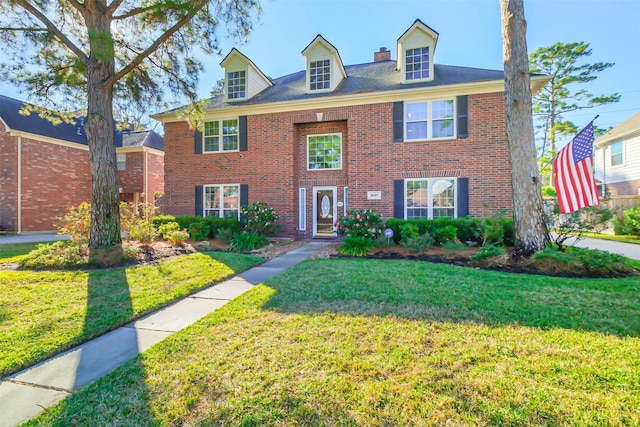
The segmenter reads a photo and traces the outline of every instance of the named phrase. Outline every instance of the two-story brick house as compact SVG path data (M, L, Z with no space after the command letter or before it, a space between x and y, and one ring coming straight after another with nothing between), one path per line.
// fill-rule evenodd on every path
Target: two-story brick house
M78 118L75 123L61 123L56 125L35 113L24 115L20 113L25 104L21 101L0 95L0 230L14 232L52 231L56 229L56 218L66 214L69 208L91 200L91 178L89 162L89 152L82 118ZM155 192L164 192L164 139L154 131L116 132L116 149L120 197L122 201L145 202L145 195L153 196Z
M302 71L271 80L246 56L234 48L221 62L225 75L225 93L210 100L205 112L204 126L194 131L176 110L153 116L165 125L165 212L172 214L194 214L204 216L239 216L239 205L264 200L281 215L282 233L296 237L333 236L333 221L350 208L373 208L384 217L429 218L444 216L481 216L512 208L511 168L507 148L503 71L434 64L433 60L439 34L418 19L397 40L397 60L385 47L374 53L374 62L345 66L336 48L319 34L302 52L306 67ZM544 76L532 76L534 90L545 84Z

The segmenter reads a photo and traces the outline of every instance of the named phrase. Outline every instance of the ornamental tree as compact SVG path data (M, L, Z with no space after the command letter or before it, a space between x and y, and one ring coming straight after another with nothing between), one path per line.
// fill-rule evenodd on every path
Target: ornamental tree
M3 0L0 5L0 48L5 54L0 65L0 76L22 88L43 106L64 105L67 111L86 110L85 130L88 142L92 182L90 239L89 244L92 248L121 244L115 141L114 105L123 108L134 106L146 108L150 105L161 105L168 93L194 99L197 79L204 66L198 58L219 51L216 33L221 23L234 36L246 38L252 28L252 11L260 12L258 0L150 0L141 2L129 0Z

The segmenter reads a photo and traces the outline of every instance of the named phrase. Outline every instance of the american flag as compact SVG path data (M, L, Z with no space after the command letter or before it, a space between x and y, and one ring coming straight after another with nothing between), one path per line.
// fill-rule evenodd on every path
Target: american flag
M553 167L555 174L555 184L560 212L569 213L588 206L599 205L600 202L593 172L593 159L592 154L594 137L592 121L566 146L560 151L554 160Z

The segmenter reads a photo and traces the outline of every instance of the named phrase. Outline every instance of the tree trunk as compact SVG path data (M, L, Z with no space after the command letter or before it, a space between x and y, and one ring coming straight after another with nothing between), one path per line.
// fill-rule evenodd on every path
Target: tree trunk
M522 254L530 254L544 248L549 241L549 237L544 216L534 137L528 56L526 42L526 22L524 18L524 9L523 0L500 0L501 5L502 25L503 55L505 74L505 96L507 119L507 134L512 172L515 235L518 248Z
M102 15L87 23L90 36L90 55L85 65L86 69L88 101L87 121L85 127L89 147L91 178L92 176L91 201L91 221L89 247L94 248L121 244L119 205L118 178L115 145L115 125L113 115L113 87L106 83L114 73L114 58L109 19L106 15Z

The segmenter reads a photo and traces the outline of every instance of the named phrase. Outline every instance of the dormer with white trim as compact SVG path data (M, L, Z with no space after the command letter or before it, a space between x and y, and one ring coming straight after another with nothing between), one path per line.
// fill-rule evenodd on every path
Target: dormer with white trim
M301 52L306 62L306 93L317 93L334 91L347 75L339 54L336 48L320 35L317 35L315 39Z
M436 47L438 37L438 33L417 19L413 24L397 41L397 68L401 73L401 80L403 84L431 81L434 79L434 63L433 58Z
M235 48L233 48L220 64L223 69L225 78L225 100L229 102L241 101L249 99L266 88L272 85L271 81L260 70L252 61Z

